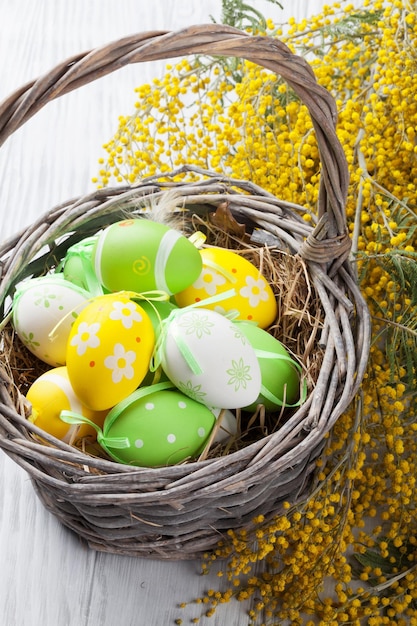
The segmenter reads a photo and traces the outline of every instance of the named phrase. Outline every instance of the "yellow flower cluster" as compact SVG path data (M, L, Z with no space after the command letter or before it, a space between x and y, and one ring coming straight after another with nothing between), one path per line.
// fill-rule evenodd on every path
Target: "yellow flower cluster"
M417 426L415 422L417 286L417 238L416 219L417 171L417 14L414 0L364 0L361 10L342 2L325 8L321 14L299 23L291 19L284 34L268 21L269 36L278 36L299 54L307 55L319 82L335 96L339 110L338 133L349 163L350 183L346 211L361 285L375 323L368 371L358 400L336 425L328 439L323 457L317 462L317 488L303 505L286 502L284 515L272 520L254 519L254 531L229 532L229 541L207 556L203 571L217 558L227 556L227 588L223 591L210 590L199 602L204 604L208 618L218 605L233 598L253 601L249 618L267 623L313 624L308 615L317 617L319 625L417 625ZM317 200L320 171L319 153L308 112L283 81L251 63L236 64L198 59L170 67L163 78L137 88L136 114L120 118L117 134L104 146L107 153L95 182L104 187L112 180L134 182L145 176L174 169L185 162L240 178L247 178L281 198L306 207L304 219L309 220ZM324 593L324 580L333 580L334 595Z

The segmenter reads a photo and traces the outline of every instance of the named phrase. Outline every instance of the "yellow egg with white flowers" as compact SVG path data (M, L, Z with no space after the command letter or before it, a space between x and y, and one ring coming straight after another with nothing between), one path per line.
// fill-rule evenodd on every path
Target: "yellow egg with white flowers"
M155 343L155 334L151 320L142 307L132 300L128 291L96 297L80 314L73 326L67 343L67 365L69 378L75 392L85 406L93 410L104 410L114 406L137 388L144 378L148 370Z
M275 321L277 314L277 305L273 290L258 268L247 259L233 251L221 248L209 247L200 250L203 266L202 270L198 278L191 286L175 295L175 301L180 308L199 302L203 306L223 314L229 314L235 319L256 322L260 328L267 328ZM209 298L214 298L214 302L204 303ZM225 293L233 290L232 294ZM223 299L221 293L226 295Z

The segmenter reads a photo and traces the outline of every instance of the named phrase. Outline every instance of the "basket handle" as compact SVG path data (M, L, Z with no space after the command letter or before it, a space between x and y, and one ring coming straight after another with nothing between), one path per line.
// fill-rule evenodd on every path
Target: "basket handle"
M335 101L329 92L318 84L311 68L304 58L292 53L286 45L277 39L265 36L252 36L229 26L213 24L188 27L179 31L156 31L141 33L121 39L99 48L71 57L58 65L45 75L21 87L0 104L0 146L15 131L50 101L129 64L197 54L241 57L270 70L284 78L307 107L315 130L321 162L321 175L318 205L318 224L301 248L300 254L307 260L321 263L337 259L342 260L346 258L350 248L345 209L349 177L345 154L335 132L337 113Z

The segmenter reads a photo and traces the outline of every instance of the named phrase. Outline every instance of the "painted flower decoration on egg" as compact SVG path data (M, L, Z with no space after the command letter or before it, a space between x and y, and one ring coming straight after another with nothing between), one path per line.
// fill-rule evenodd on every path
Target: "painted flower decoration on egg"
M72 326L78 315L89 302L90 296L88 292L68 281L60 274L53 274L27 280L18 284L13 301L13 324L17 334L21 340L32 353L43 361L55 367L66 364L66 354L67 342Z
M200 302L204 306L222 314L235 315L236 319L256 322L261 328L266 328L274 322L277 314L277 307L275 297L271 287L255 265L235 252L226 249L206 247L200 251L203 265L202 271L197 279L192 285L175 296L176 303L181 307ZM203 304L206 299L226 292L232 288L235 292L233 296L227 297L223 301L209 304Z
M155 341L155 336L152 324L146 312L135 302L131 300L129 294L123 293L98 296L83 310L73 327L68 341L67 356L68 373L75 392L86 406L94 410L108 409L112 407L138 387L147 373Z
M189 307L173 311L164 323L164 329L156 356L167 376L184 394L209 407L238 408L254 402L260 392L261 382L260 367L255 353L251 345L242 334L237 325L225 317L209 309Z

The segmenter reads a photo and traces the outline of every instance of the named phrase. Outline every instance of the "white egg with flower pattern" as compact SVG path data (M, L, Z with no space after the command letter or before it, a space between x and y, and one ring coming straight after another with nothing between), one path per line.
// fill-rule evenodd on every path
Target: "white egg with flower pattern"
M140 306L130 299L128 294L122 292L97 297L83 310L74 324L69 337L67 351L67 365L68 373L73 389L84 405L93 410L102 410L111 408L136 389L140 384L147 373L155 342L154 330L149 317Z
M46 363L54 367L66 364L67 342L71 329L78 315L89 302L90 296L88 292L68 281L60 274L52 274L23 281L17 285L12 305L13 325L19 338L34 355Z
M209 407L236 408L246 406L256 399L261 387L261 375L258 360L252 346L236 324L220 314L205 308L189 308L175 310L165 322L165 326L158 354L163 369L170 380L185 394Z

